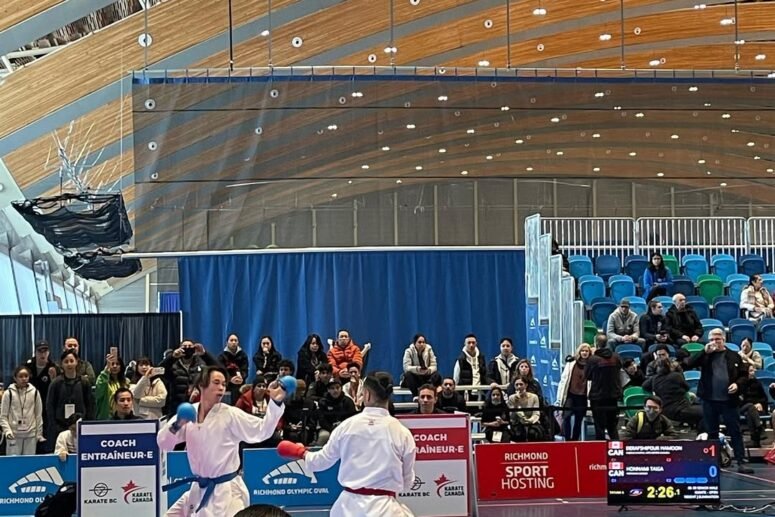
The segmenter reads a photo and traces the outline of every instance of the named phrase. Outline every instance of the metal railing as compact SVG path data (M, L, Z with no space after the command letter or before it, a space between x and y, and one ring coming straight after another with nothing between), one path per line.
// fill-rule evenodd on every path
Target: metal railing
M636 226L634 219L625 217L619 218L547 218L541 217L542 232L551 234L553 239L560 243L564 252L570 255L580 254L592 257L605 254L610 254L618 256L622 259L626 256L632 254L637 247L637 241L635 232Z
M748 253L746 222L745 218L704 217L692 217L690 218L639 218L636 222L637 249L639 254L647 255L655 251L672 254L678 256L691 253L704 255L709 258L714 254L727 253L736 257Z

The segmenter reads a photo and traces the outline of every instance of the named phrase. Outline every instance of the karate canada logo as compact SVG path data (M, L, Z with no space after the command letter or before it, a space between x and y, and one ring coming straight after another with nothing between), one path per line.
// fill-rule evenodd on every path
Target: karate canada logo
M317 484L317 479L312 471L307 468L306 463L302 460L295 460L280 466L268 473L262 480L265 485L294 485L305 478L309 479L309 484Z
M437 488L436 492L438 497L459 496L465 496L465 490L463 485L457 484L459 481L448 479L443 472L438 479L434 480Z
M153 502L153 495L151 491L147 490L147 488L136 485L132 479L127 484L121 487L123 491L123 498L126 504L143 503Z
M8 487L8 491L13 494L22 493L43 493L52 489L56 490L64 482L57 468L52 466L47 468L42 468L19 478Z

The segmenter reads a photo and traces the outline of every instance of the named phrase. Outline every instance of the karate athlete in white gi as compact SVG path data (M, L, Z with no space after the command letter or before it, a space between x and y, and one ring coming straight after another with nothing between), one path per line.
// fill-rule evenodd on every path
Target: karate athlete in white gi
M395 517L412 516L411 511L396 500L396 494L411 487L414 480L414 469L416 448L413 436L396 418L390 416L387 409L393 382L389 373L377 372L365 378L363 395L364 411L347 419L334 429L327 444L318 452L308 452L303 445L284 440L278 446L278 452L281 456L304 459L308 468L314 472L325 470L341 460L338 479L344 490L334 504L329 515L333 517Z
M251 443L261 442L271 437L284 411L283 402L286 393L276 381L267 388L271 400L264 418L253 416L237 408L220 402L227 389L227 370L218 366L209 366L203 370L199 384L201 401L192 405L196 411L196 421L178 423L178 416L173 417L158 433L157 440L160 450L171 451L175 445L185 441L189 463L194 476L174 483L164 489L172 488L191 482L191 488L164 514L169 517L232 517L241 510L249 506L249 493L242 477L237 474L240 466L239 451L239 441Z

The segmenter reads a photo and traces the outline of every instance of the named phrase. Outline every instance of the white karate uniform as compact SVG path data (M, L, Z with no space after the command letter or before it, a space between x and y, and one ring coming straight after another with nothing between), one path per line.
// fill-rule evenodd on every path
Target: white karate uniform
M157 442L161 450L171 451L176 444L185 441L189 463L193 474L205 478L217 478L237 471L240 467L239 442L258 443L271 437L284 411L283 405L270 402L265 417L261 418L249 414L237 408L221 403L215 405L201 424L194 422L186 424L174 435L169 428L176 419L174 416L158 433ZM249 506L249 493L241 475L230 481L216 485L213 493L205 506L197 512L205 490L200 488L197 482L192 483L191 487L165 514L170 517L232 517L241 510ZM192 404L198 413L199 403Z
M341 459L338 477L340 485L353 489L379 489L398 493L411 487L415 477L414 470L416 447L412 433L383 408L367 407L359 414L347 419L334 429L327 444L319 452L306 452L305 461L311 471L325 471ZM360 495L344 491L333 505L330 515L334 517L391 517L412 516L412 512L393 497Z

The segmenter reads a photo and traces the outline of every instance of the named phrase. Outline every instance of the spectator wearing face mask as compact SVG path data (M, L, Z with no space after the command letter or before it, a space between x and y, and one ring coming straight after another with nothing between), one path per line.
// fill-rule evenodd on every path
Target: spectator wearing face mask
M656 396L651 396L646 399L644 409L637 412L620 433L621 439L626 440L634 439L641 440L666 440L678 438L678 436L669 419L662 414L662 402L660 398Z
M165 369L164 378L168 388L168 399L167 414L175 413L180 403L189 402L194 391L199 375L205 366L217 364L215 358L206 351L201 343L194 344L190 339L184 339L178 348L166 357L160 365Z

